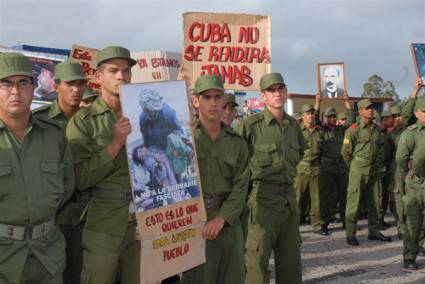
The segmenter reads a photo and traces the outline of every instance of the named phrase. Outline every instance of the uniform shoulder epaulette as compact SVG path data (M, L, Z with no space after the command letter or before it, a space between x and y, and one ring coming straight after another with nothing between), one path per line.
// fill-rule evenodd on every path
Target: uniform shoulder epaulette
M249 124L253 124L262 119L263 119L263 114L261 113L257 113L253 114L246 118L246 123Z
M38 116L37 115L37 119L42 122L45 123L53 125L60 129L64 128L63 127L63 125L58 121L51 118L47 116L40 116L42 115Z
M416 129L417 128L417 124L415 124L417 123L413 124L407 127L407 129L412 130Z
M286 115L285 118L287 118L289 121L298 123L298 122L295 118L290 115Z
M78 117L82 119L86 118L91 112L91 106L83 108L81 108L79 109L75 115Z
M50 110L51 106L50 104L45 104L47 105L40 106L40 107L33 110L32 111L33 114L39 114Z
M358 127L358 124L356 123L354 123L349 127L350 131L356 131Z

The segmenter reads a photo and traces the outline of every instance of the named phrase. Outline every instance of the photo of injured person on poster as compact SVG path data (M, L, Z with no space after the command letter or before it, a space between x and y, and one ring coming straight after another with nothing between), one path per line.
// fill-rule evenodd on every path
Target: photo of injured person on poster
M141 284L160 280L187 270L205 262L205 241L202 237L202 230L206 217L199 181L193 137L189 125L189 107L185 81L166 81L125 85L121 85L120 96L123 115L130 120L132 130L127 139L127 150L134 204L142 244L141 257Z

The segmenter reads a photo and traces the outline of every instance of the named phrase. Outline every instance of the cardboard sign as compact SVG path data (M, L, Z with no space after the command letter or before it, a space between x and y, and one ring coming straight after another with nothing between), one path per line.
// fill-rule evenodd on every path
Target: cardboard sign
M82 66L84 71L85 77L88 81L87 86L91 88L97 92L100 92L100 85L97 81L95 77L95 73L97 69L97 59L99 51L100 50L87 47L77 45L73 45L72 48L69 59L69 62L74 63L80 63Z
M131 83L140 83L160 81L174 81L178 79L179 71L181 66L182 54L180 53L164 51L148 51L146 52L131 52L131 57L137 61L137 63L132 69L132 78Z
M194 89L194 82L199 75L211 74L220 75L224 82L225 89L238 90L259 90L259 81L264 74L271 72L271 23L269 16L238 14L223 14L190 12L183 14L184 30L183 72L190 91Z
M189 108L186 91L185 81L161 82L125 85L121 86L120 95L123 115L129 118L133 130L127 139L127 149L133 197L142 244L141 283L157 281L182 272L205 262L205 241L202 237L202 230L206 217L200 186L195 153L195 145L189 125Z

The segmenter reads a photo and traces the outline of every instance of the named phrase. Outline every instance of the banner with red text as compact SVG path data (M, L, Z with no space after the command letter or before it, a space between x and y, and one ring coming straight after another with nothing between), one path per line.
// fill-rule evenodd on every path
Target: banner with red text
M121 103L124 116L130 119L132 130L127 139L127 149L132 189L136 215L142 244L141 283L157 281L182 272L205 262L205 241L202 237L202 230L206 217L199 181L195 152L194 142L189 125L189 109L185 81L174 81L122 85L120 92Z
M87 47L77 45L73 44L69 58L69 62L74 63L78 63L82 64L85 76L88 81L87 86L95 90L96 92L100 92L100 86L95 77L95 73L97 69L97 59L99 51L100 50Z
M161 81L174 81L178 79L179 71L181 64L182 58L182 54L180 53L164 51L158 51L136 52L131 52L131 57L137 61L137 63L132 69L132 78L131 83L139 83Z
M238 90L259 90L259 81L264 74L271 72L271 21L269 16L238 14L227 14L207 13L189 12L183 14L184 38L183 71L190 90L194 89L194 82L199 75L211 74L220 75L224 82L225 89Z

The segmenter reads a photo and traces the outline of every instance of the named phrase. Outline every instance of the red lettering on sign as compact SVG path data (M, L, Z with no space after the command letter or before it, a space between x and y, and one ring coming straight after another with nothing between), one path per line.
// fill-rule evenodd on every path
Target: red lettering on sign
M238 65L221 65L221 66L213 64L208 64L210 65L205 65L201 67L201 75L214 74L222 77L223 82L227 82L229 84L234 84L236 83L245 87L252 85L253 81L251 75L250 77L251 71L247 66L243 66L239 69Z
M160 223L163 221L163 215L161 213L157 213L153 215L151 215L146 217L145 222L146 226L150 227Z
M143 59L139 59L138 58L137 63L140 69L142 69L148 67L146 60L147 59L141 58Z
M229 28L227 23L223 23L222 25L214 23L210 23L206 24L204 23L200 23L195 21L191 25L188 30L188 35L189 39L193 42L199 42L197 41L205 42L210 41L211 43L222 42L231 42L231 36Z
M86 60L91 61L92 59L92 57L88 51L85 51L81 49L77 48L76 48L73 53L72 56L73 58L82 60Z
M186 243L182 246L179 246L170 250L164 250L163 253L163 260L164 262L179 257L186 255L189 251L189 245L190 244Z
M240 27L238 42L241 43L241 42L255 44L259 41L259 31L258 27Z
M202 54L202 49L205 47L199 46L190 45L186 47L185 52L184 58L189 61L201 61L203 60L198 57Z
M86 76L90 76L95 75L96 69L92 68L88 62L81 62L82 68L83 66L84 75Z

